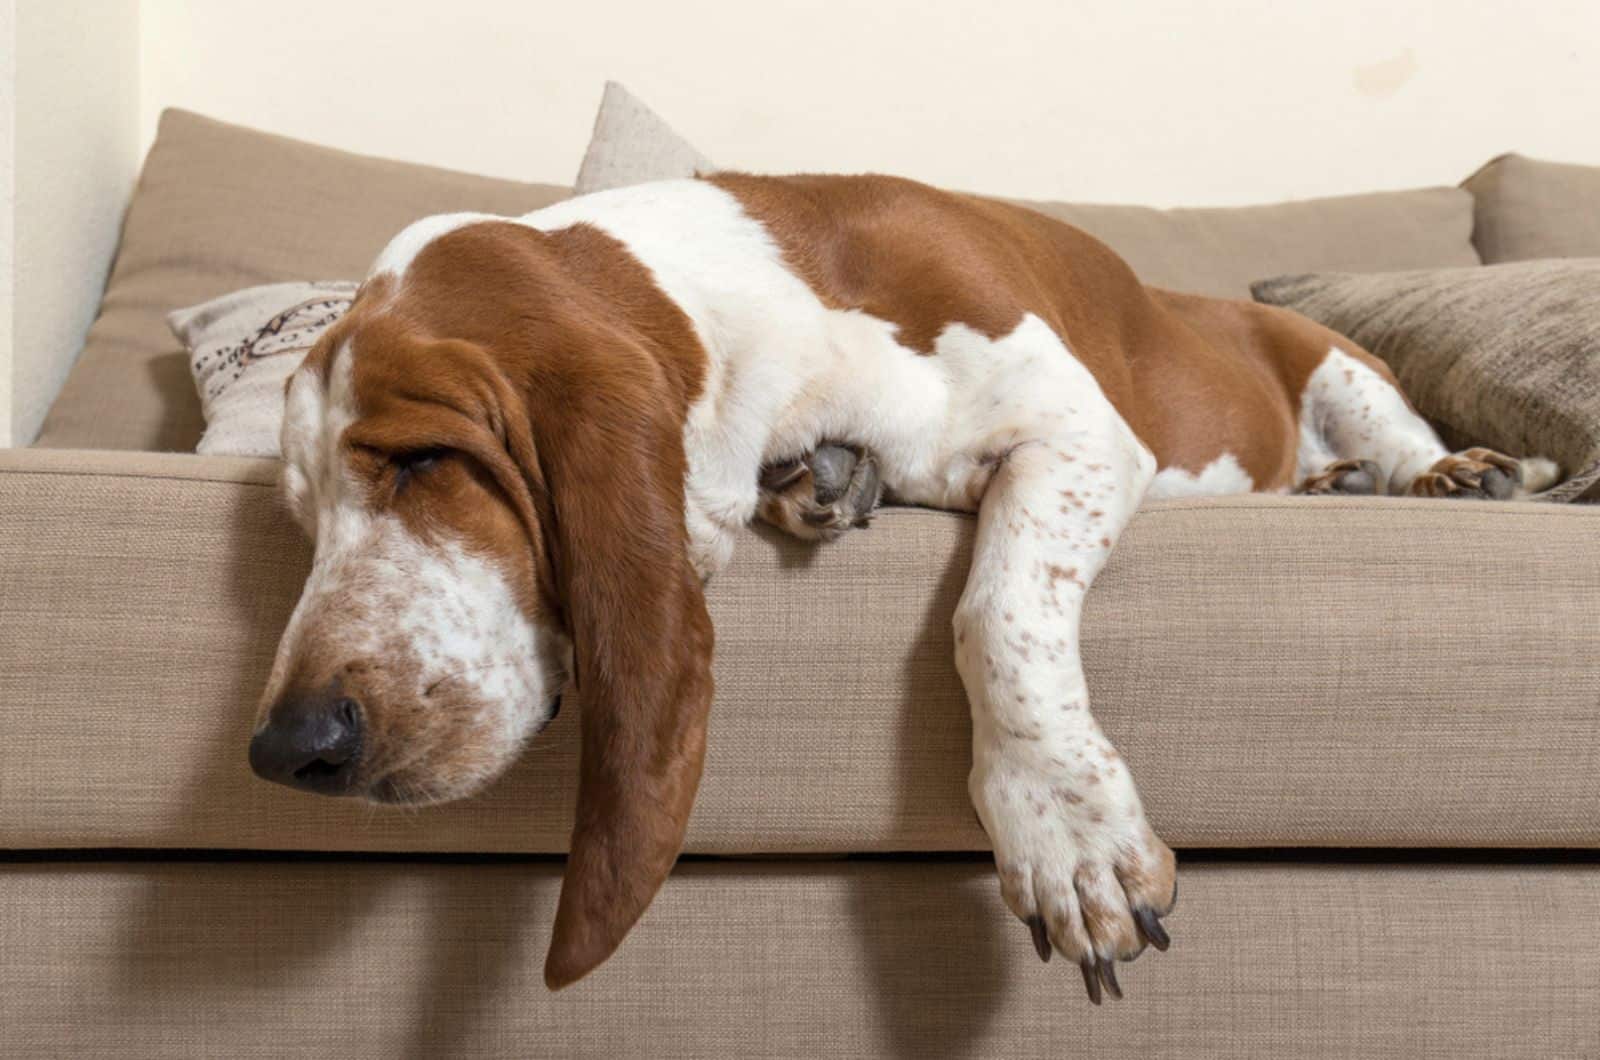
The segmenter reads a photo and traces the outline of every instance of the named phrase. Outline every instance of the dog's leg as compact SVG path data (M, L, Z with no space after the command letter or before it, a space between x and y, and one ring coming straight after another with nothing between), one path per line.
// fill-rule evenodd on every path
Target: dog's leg
M1548 489L1559 477L1559 468L1540 457L1520 460L1481 447L1450 454L1428 423L1409 404L1391 377L1363 359L1335 348L1330 350L1308 381L1302 397L1299 492L1310 494L1342 493L1509 499Z
M1154 476L1155 460L1101 397L1097 426L1072 434L1024 444L1007 453L982 497L972 570L954 620L957 664L971 703L974 725L974 759L968 787L993 845L1004 901L1029 928L1043 960L1055 949L1080 966L1092 1001L1120 996L1113 962L1135 958L1148 942L1165 950L1168 940L1159 918L1170 911L1175 897L1175 856L1150 828L1129 770L1089 712L1086 682L1079 658L1079 621L1086 592Z
M877 461L869 451L858 447L824 444L796 459L762 469L758 516L779 529L805 540L833 540L850 528L866 527L883 494Z

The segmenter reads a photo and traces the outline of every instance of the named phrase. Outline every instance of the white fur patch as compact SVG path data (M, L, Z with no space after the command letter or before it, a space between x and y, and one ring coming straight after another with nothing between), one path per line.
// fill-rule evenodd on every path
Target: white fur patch
M1198 474L1182 468L1167 468L1158 472L1146 496L1149 499L1220 496L1253 492L1256 484L1232 453L1223 453L1204 467Z
M1413 479L1449 453L1430 426L1410 408L1398 390L1371 367L1333 346L1308 380L1301 396L1300 433L1297 462L1297 482L1320 472L1335 461L1347 459L1374 460L1382 469L1390 494L1403 494Z
M1040 318L1028 315L1011 334L992 339L958 323L946 327L929 357L898 343L894 324L859 311L830 309L788 268L776 243L731 194L705 181L671 181L603 192L555 204L522 220L547 232L583 221L619 240L691 320L708 356L705 387L686 422L688 524L702 574L725 563L734 532L756 514L759 468L767 462L808 452L823 440L846 441L873 449L890 496L900 501L968 511L976 507L997 455L1026 438L1092 427L1074 422L1101 393L1093 377Z
M1550 459L1542 457L1530 457L1521 460L1522 490L1525 494L1534 494L1549 489L1561 481L1562 473L1560 466Z

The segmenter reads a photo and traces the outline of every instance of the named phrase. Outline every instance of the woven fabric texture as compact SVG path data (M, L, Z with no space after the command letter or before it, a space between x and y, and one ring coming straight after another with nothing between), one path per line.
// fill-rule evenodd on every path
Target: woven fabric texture
M681 864L617 954L582 984L551 995L539 977L558 888L559 865L0 865L0 1052L8 1056L447 1057L908 1057L1286 1058L1402 1057L1416 1059L1589 1057L1600 1037L1599 867L1207 863L1187 862L1169 953L1148 953L1119 973L1127 1000L1093 1009L1070 962L1039 963L1021 925L1003 908L991 868L967 863Z
M1095 713L1132 766L1156 829L1177 846L1600 846L1600 664L1592 632L1600 626L1600 507L1411 500L1249 497L1152 505L1136 517L1088 598L1083 650ZM0 458L0 847L199 847L419 851L564 851L571 824L581 703L575 701L488 793L467 802L405 814L296 793L255 779L245 762L256 699L308 565L309 547L279 505L270 461L18 450ZM987 842L967 799L970 718L952 660L950 620L965 574L973 520L932 510L886 509L870 529L818 548L752 529L708 590L718 649L707 764L687 848L705 853L983 850Z

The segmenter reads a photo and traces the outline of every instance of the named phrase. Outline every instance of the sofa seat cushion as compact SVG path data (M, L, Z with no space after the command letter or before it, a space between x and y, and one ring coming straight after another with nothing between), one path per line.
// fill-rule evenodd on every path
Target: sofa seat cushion
M1251 496L1225 500L1157 502L1138 514L1088 598L1083 650L1095 712L1138 778L1154 826L1176 847L1387 846L1600 847L1600 657L1593 632L1600 627L1600 507ZM571 828L581 702L568 707L505 778L474 800L406 814L302 794L256 780L245 762L256 699L308 565L309 547L279 506L273 463L243 459L14 450L0 458L0 848L162 847L388 851L563 852ZM966 797L970 719L952 660L950 618L964 578L973 520L952 513L889 508L867 529L818 548L752 529L708 590L719 643L708 757L687 848L701 853L984 850L987 842Z
M167 326L167 314L246 286L290 281L361 279L378 251L408 222L433 213L469 210L517 214L566 198L567 188L518 183L347 153L224 123L179 110L165 111L125 218L121 242L98 317L37 441L41 446L147 450L193 450L204 426L185 351Z
M561 876L559 864L140 863L0 865L0 922L9 926L0 957L0 1041L16 1057L230 1056L465 1057L1093 1057L1097 1060L1228 1057L1538 1058L1592 1056L1600 1034L1599 865L1204 861L1187 862L1170 953L1148 953L1119 972L1127 1000L1092 1009L1071 962L1039 963L985 864L913 861L796 865L704 862L680 865L616 955L580 985L552 995L539 978Z

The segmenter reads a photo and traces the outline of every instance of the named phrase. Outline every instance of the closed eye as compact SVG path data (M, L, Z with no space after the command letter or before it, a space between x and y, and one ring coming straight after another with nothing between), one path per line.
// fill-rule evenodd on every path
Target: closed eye
M399 492L417 476L425 474L434 469L449 455L450 450L443 447L431 447L394 453L389 458L391 464L396 468L395 491Z

